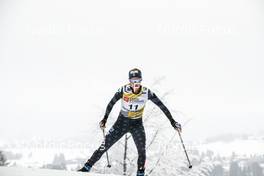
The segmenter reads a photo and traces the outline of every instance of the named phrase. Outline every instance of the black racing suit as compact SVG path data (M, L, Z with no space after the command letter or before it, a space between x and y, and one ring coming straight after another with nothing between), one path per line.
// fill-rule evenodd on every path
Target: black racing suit
M138 171L144 170L145 168L146 154L146 137L144 128L142 120L142 116L141 118L133 119L126 117L120 112L120 113L117 120L109 131L109 132L106 136L105 140L101 145L93 154L86 164L92 166L100 159L104 152L105 152L126 133L130 132L137 148L138 154L138 162L137 160L138 167ZM175 122L171 114L167 108L156 95L156 94L152 92L148 89L147 92L147 98L157 105L165 114L167 116L171 123ZM106 114L105 112L104 120L108 120L107 119L112 109L115 104L119 99L124 98L123 93L124 95L124 90L121 90L117 92L116 93L109 103L106 109Z

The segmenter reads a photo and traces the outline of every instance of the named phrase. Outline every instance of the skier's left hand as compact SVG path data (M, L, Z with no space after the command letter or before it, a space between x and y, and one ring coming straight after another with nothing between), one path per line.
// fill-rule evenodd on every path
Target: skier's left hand
M101 129L104 129L107 121L108 120L104 119L102 120L101 120L99 124Z
M174 120L173 121L172 119L171 124L173 127L174 128L179 132L182 132L182 128L180 123L179 123Z

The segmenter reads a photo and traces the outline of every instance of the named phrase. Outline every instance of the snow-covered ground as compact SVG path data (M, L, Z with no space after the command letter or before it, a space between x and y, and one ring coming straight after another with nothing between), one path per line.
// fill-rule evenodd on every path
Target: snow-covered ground
M74 160L77 158L84 158L90 156L87 154L88 148L87 150L81 149L41 149L43 148L37 149L32 149L28 148L24 149L16 149L6 150L15 154L22 154L22 157L18 159L13 159L8 162L12 165L14 164L19 166L28 167L32 167L36 168L41 167L44 165L52 163L56 154L57 155L63 154L66 160ZM73 166L66 169L70 170L75 170L77 166Z
M76 172L64 171L45 169L36 169L17 167L0 167L0 175L3 176L102 176L102 174L84 173ZM111 174L107 174L103 176L116 176L112 174Z
M55 147L37 147L30 142L29 142L34 148L28 146L24 148L18 143L14 144L6 145L7 147L0 146L0 150L7 152L12 153L12 155L21 155L21 157L11 159L7 157L8 161L12 167L12 165L27 167L31 167L38 168L44 165L52 163L55 155L63 154L65 158L68 162L67 166L67 170L76 170L78 165L72 163L79 163L75 161L77 158L80 163L78 164L83 164L82 162L90 156L96 147L89 147L86 145L79 145L82 147L75 147L71 148L66 146L57 148ZM235 153L236 155L248 157L252 155L260 155L264 154L263 147L264 149L264 141L261 136L261 138L237 139L230 142L217 141L213 142L201 143L194 143L190 144L186 141L186 147L190 150L198 150L200 153L210 151L214 152L214 154L224 157L230 157ZM182 151L181 144L178 147L179 152Z
M206 142L198 144L193 144L186 142L187 151L188 151L190 159L193 165L193 169L188 169L186 159L181 145L174 145L169 147L165 150L158 151L149 149L148 156L146 173L158 176L164 175L172 176L176 174L180 176L202 176L215 174L214 173L215 168L219 167L223 168L225 173L229 173L231 158L239 164L243 163L249 166L251 162L256 162L261 166L263 163L263 153L264 141L262 137L258 138L237 139L227 142L222 141ZM82 166L83 163L91 153L88 148L38 148L16 148L15 146L12 148L5 148L4 153L14 158L6 160L9 167L0 167L0 176L32 176L51 176L97 176L99 174L93 174L87 173L85 174L76 172L77 169ZM118 159L117 154L120 149L120 145L111 149L110 152L112 168L105 170L106 163L106 159L104 158L93 168L92 172L97 173L118 174L122 174L122 167L119 162L123 160L119 158ZM130 156L132 160L127 161L128 167L128 173L133 175L136 171L136 154ZM60 156L59 159L54 159L54 156L59 156L63 154L63 160ZM171 143L177 144L178 140L176 137ZM55 168L60 166L60 161L64 167L62 168ZM55 169L62 169L65 171L55 170ZM133 152L131 147L129 153ZM45 169L47 168L52 169L52 170ZM252 156L257 155L252 158Z

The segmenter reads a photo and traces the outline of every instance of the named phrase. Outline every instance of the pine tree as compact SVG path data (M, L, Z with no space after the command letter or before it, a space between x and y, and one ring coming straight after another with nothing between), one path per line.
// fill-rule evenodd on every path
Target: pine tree
M0 166L6 166L7 164L6 160L7 162L7 160L5 156L1 150L0 153Z
M53 162L52 164L48 166L48 168L60 170L64 170L68 169L66 167L66 161L64 155L65 154L61 154L59 155L55 155L54 160L53 158Z
M211 176L223 176L224 174L224 170L222 166L220 165L216 165L213 170L211 174Z
M231 162L230 167L230 172L229 176L241 176L242 171L241 170L241 169L238 164L237 162Z
M255 162L253 162L251 166L252 170L252 172L253 176L263 176L263 172L261 166L260 167L259 163Z

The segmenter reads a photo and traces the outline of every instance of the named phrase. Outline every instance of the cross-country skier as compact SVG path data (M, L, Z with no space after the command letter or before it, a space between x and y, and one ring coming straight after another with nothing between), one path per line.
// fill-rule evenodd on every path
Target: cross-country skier
M129 71L129 79L130 83L123 86L116 92L114 96L111 100L108 105L103 119L99 123L101 128L105 128L106 123L109 115L115 103L121 98L121 110L117 120L109 131L105 138L105 140L97 150L93 154L79 171L84 172L89 172L94 164L99 160L104 153L126 133L130 132L137 148L138 153L138 157L137 166L138 164L137 176L144 176L145 171L146 151L146 137L144 128L142 120L143 113L147 100L150 100L158 106L165 114L169 120L173 128L181 132L181 125L174 120L170 112L167 108L156 95L149 89L141 85L142 77L142 72L136 68Z

